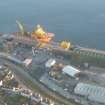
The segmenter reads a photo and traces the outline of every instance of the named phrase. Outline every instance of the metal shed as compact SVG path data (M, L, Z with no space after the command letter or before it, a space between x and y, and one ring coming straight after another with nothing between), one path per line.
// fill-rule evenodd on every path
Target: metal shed
M98 86L91 84L82 83L78 83L74 90L74 93L77 94L84 96L85 96L89 99L93 101L95 101L101 103L105 103L105 88L103 87Z

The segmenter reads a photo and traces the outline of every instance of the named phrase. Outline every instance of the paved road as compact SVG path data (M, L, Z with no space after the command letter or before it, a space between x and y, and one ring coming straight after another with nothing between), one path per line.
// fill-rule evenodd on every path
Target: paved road
M76 96L75 95L71 95L68 91L66 91L54 83L52 80L48 79L48 77L49 79L48 74L45 73L40 79L41 82L45 84L51 89L57 92L59 92L59 94L61 94L63 96L68 98L69 99L75 100L76 98Z
M19 68L19 66L12 63L8 60L7 59L6 57L8 56L4 53L0 53L0 57L2 57L5 61L5 62L9 64L9 65L13 71L21 80L23 84L24 84L29 88L34 91L36 91L43 94L43 95L48 97L54 100L64 104L65 105L73 105L71 102L63 97L62 97L55 93L51 91L45 87L37 81L34 79L26 72L25 71L26 68L25 67L21 67L21 65Z

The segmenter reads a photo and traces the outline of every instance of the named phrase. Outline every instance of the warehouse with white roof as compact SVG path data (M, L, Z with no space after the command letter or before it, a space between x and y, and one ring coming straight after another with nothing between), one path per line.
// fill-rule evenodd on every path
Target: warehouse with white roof
M68 75L72 77L74 77L79 73L81 72L77 69L69 65L68 65L66 66L62 69L62 71L63 73Z
M105 88L103 87L98 86L90 84L82 83L78 83L74 90L74 93L77 94L84 96L93 101L101 103L105 103Z

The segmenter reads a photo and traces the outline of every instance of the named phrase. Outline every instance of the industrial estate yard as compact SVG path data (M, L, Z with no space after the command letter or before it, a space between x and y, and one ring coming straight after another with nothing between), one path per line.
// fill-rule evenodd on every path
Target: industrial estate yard
M23 38L27 36L22 36L22 39L20 33L16 34L17 33L14 34L2 34L0 37L0 60L1 62L0 67L0 98L2 98L4 105L12 105L11 100L15 102L14 97L18 97L16 98L20 103L14 105L79 105L77 104L86 105L105 105L105 67L105 58L104 60L105 55L104 51L100 51L92 49L85 48L74 46L70 49L63 49L57 45L59 44L54 42L46 45L48 47L41 47L44 45L33 46L36 42L33 41L33 39ZM65 44L65 42L68 46L71 44L64 41L61 45ZM8 80L8 78L16 78ZM17 85L18 89L16 90ZM5 96L8 95L8 98ZM19 38L17 36L18 34ZM10 69L10 71L7 70ZM7 74L4 73L7 72ZM12 84L10 81L11 80Z

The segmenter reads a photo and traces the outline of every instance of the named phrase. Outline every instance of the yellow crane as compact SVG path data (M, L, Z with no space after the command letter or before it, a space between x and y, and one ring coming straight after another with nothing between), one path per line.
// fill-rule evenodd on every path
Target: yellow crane
M60 45L63 49L67 50L71 48L71 46L70 42L66 41L61 41Z

